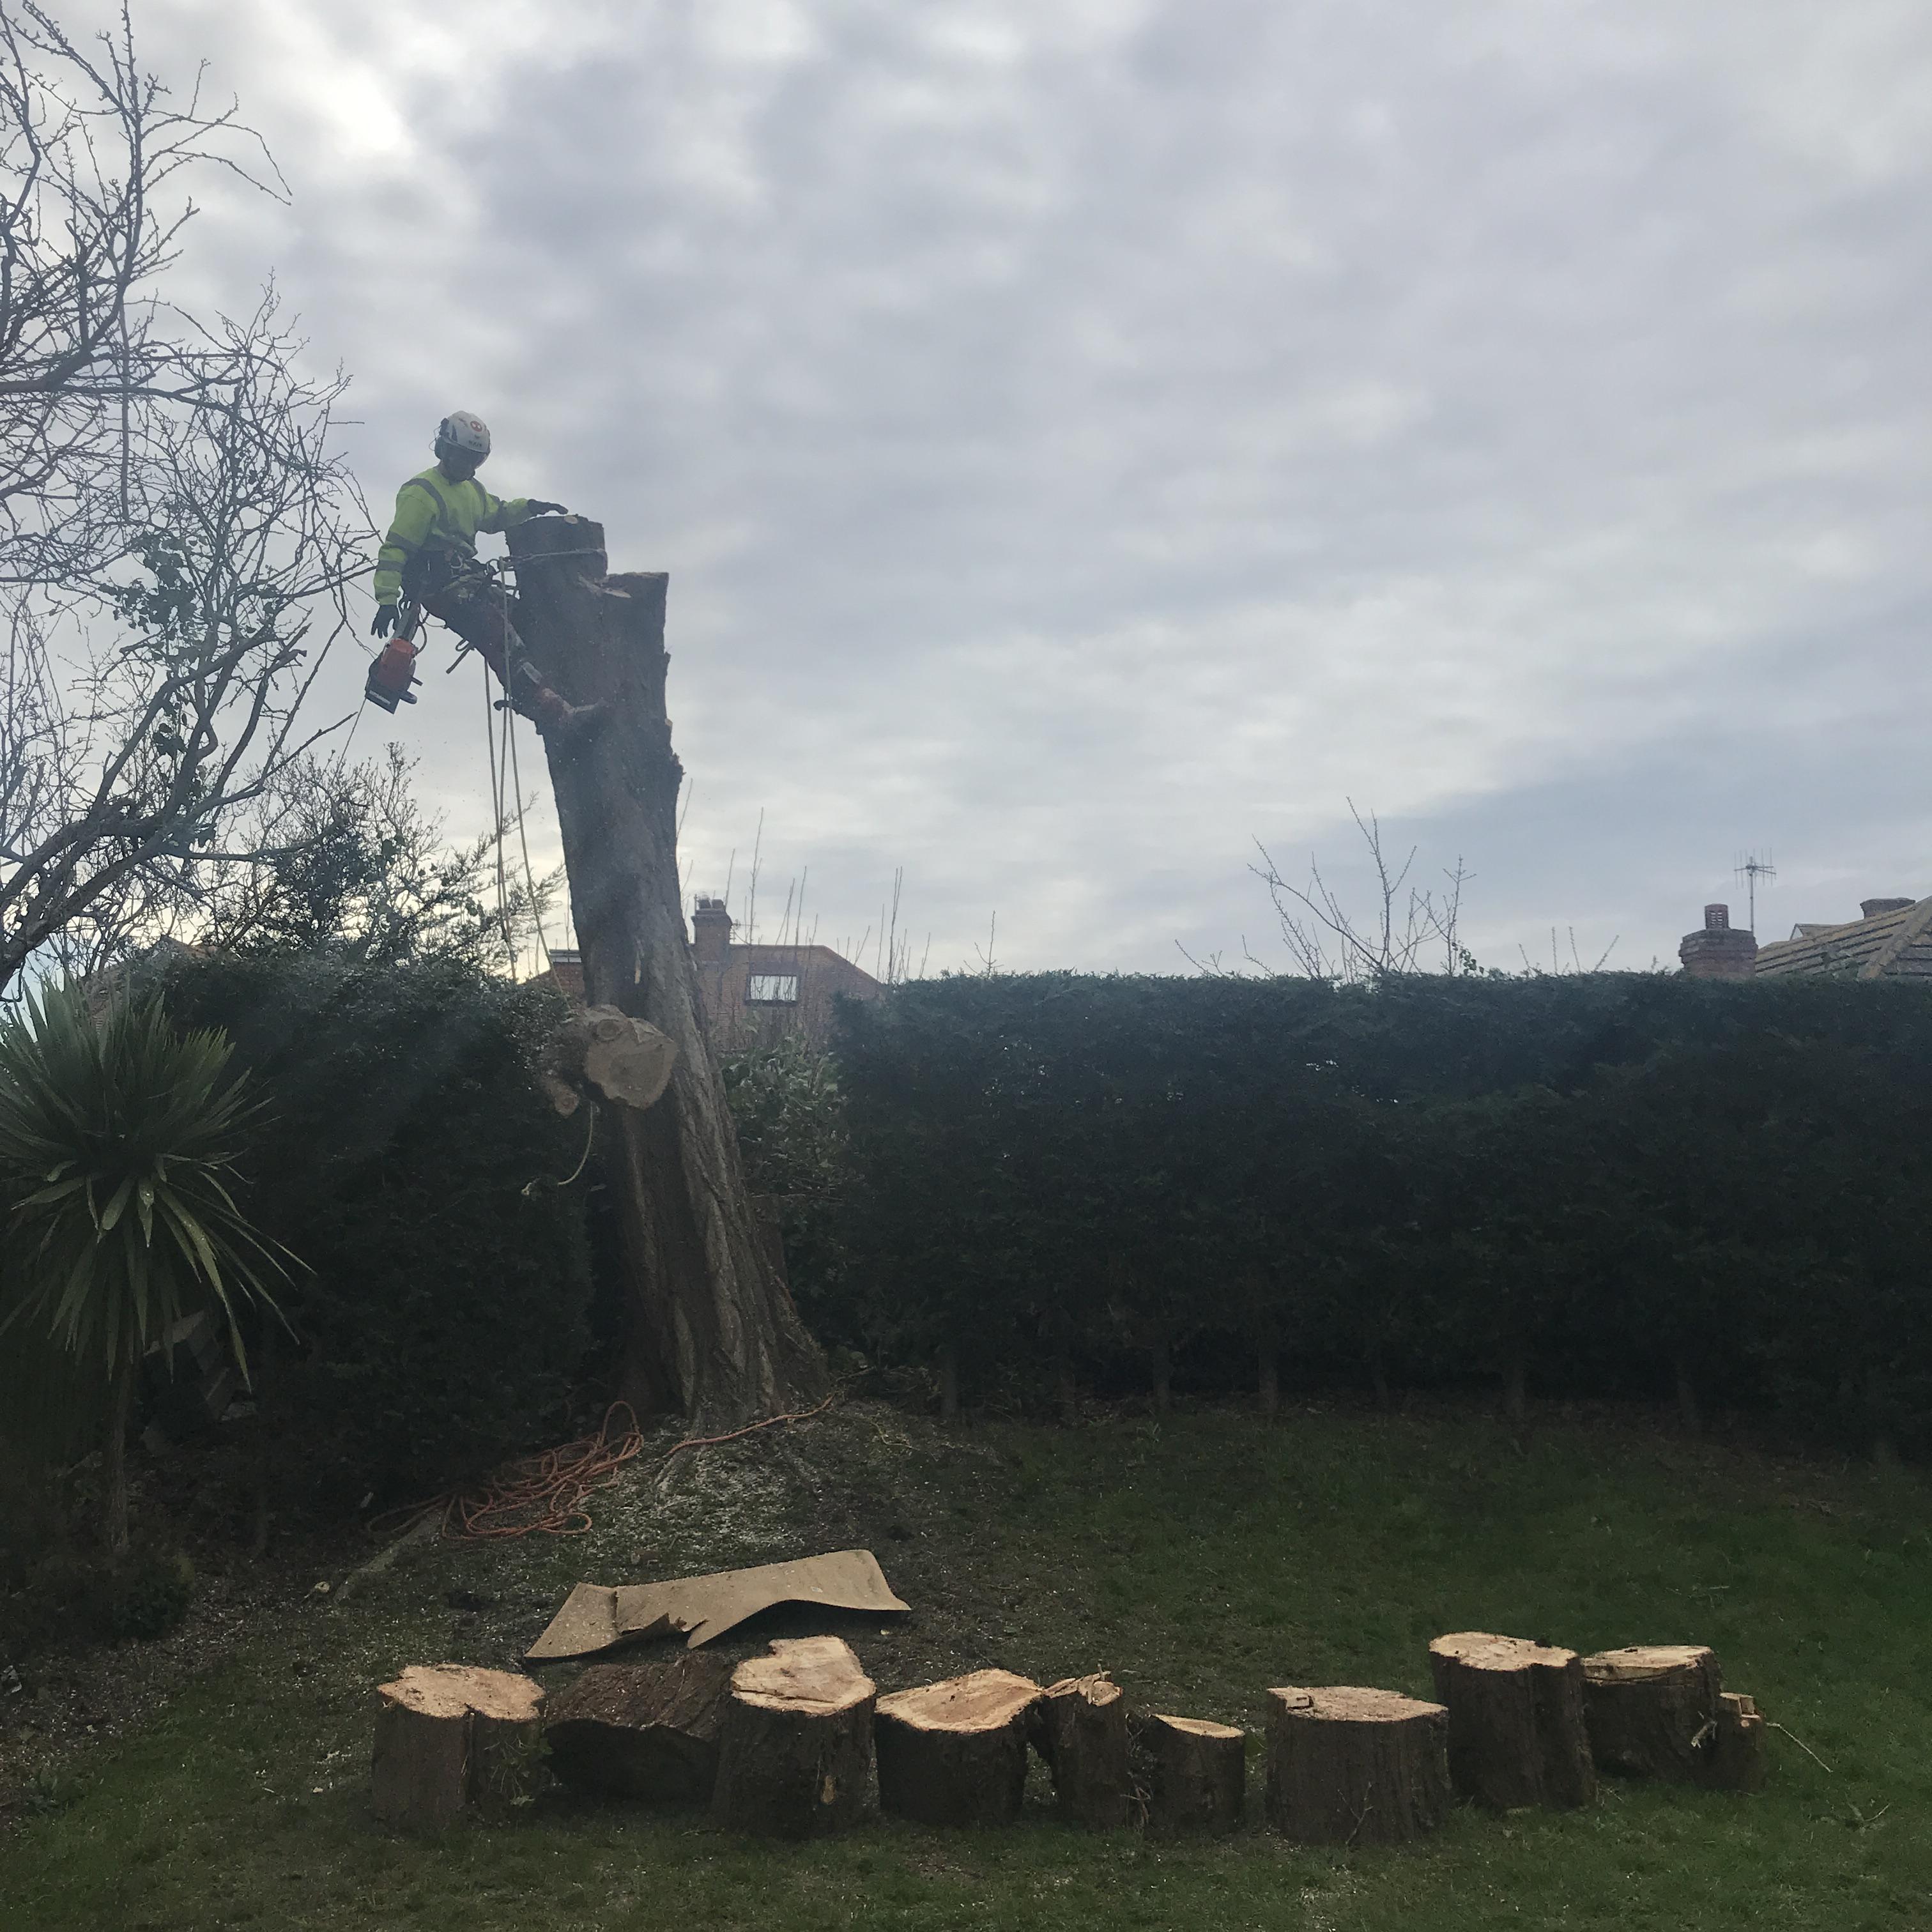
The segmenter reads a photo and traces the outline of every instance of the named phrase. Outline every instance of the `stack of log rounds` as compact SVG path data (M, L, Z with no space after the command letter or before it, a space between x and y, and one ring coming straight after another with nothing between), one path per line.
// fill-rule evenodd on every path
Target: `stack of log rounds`
M1626 1775L1689 1782L1699 1779L1702 1748L1714 1734L1721 1694L1721 1673L1714 1652L1701 1646L1638 1646L1599 1653L1582 1660L1588 1731L1597 1766Z
M1036 1710L1034 1739L1052 1770L1059 1814L1068 1822L1090 1828L1112 1830L1129 1823L1135 1791L1130 1767L1127 1713L1124 1694L1105 1672L1061 1681L1047 1688Z
M1147 1823L1149 1831L1166 1834L1232 1833L1242 1824L1246 1792L1246 1737L1239 1728L1165 1714L1153 1714L1142 1729L1142 1742L1152 1766Z
M468 1803L490 1795L498 1774L539 1738L544 1692L534 1682L518 1674L452 1664L410 1666L398 1679L379 1687L372 1771L374 1810L383 1822L410 1830L434 1831L454 1823Z
M1297 1843L1345 1844L1408 1842L1440 1826L1450 1806L1450 1786L1447 1755L1448 1716L1444 1707L1387 1690L1358 1687L1279 1688L1269 1690L1266 1803L1269 1822Z
M554 1770L562 1780L578 1789L610 1796L656 1802L709 1802L716 1784L722 1718L731 1690L732 1665L724 1658L700 1650L645 1664L593 1665L549 1702L544 1726Z
M850 1828L863 1817L872 1784L875 1688L846 1643L833 1636L775 1640L767 1656L748 1660L736 1667L723 1719L711 1814L713 1823L726 1828L782 1837L812 1837Z
M1466 1631L1441 1636L1430 1643L1430 1658L1437 1697L1448 1712L1448 1762L1456 1790L1496 1810L1538 1807L1564 1810L1582 1806L1595 1796L1595 1777L1585 1715L1582 1660L1573 1651L1508 1636Z
M884 1696L877 1705L874 1726L880 1803L884 1810L932 1826L1010 1824L1018 1817L1024 1792L1029 1720L1044 1694L1037 1683L1004 1670L991 1669Z

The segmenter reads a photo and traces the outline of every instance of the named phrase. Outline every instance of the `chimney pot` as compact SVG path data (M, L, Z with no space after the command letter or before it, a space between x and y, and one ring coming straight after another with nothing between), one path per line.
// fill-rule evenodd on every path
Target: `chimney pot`
M701 896L697 899L692 918L693 949L697 964L700 967L722 968L728 953L733 921L722 899Z
M1730 929L1729 906L1723 904L1706 904L1704 909L1704 923L1706 931L1723 931Z

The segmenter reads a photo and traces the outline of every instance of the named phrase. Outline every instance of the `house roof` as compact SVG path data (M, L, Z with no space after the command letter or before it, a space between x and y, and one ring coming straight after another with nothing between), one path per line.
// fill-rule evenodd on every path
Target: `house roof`
M1828 974L1868 980L1882 977L1932 978L1932 896L1900 908L1880 912L1870 917L1833 926L1800 925L1792 939L1761 946L1756 956L1756 975Z

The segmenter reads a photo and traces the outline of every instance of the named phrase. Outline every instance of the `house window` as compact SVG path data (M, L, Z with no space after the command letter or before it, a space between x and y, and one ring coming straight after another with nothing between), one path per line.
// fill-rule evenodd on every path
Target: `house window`
M752 975L748 976L746 997L747 1004L776 1005L796 1004L799 999L799 978L797 975Z

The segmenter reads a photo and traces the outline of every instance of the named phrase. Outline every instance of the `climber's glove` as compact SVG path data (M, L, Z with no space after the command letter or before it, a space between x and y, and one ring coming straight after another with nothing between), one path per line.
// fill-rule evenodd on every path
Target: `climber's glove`
M568 514L566 506L560 502L538 500L529 500L527 507L533 514Z
M394 602L382 604L376 610L370 628L370 634L379 638L386 637L394 628L398 616L398 607Z

